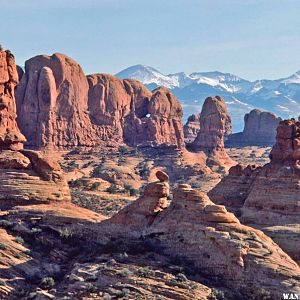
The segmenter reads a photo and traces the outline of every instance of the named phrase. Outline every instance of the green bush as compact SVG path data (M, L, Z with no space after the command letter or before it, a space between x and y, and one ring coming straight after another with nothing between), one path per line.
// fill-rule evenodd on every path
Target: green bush
M116 184L111 184L111 186L107 188L107 190L106 191L111 194L115 194L119 192L119 189Z

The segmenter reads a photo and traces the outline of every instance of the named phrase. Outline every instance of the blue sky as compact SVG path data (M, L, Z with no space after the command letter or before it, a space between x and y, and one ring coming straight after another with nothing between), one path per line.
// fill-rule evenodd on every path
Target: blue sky
M188 72L220 70L233 73L247 79L275 78L284 77L300 70L300 0L50 0L0 0L1 14L0 43L14 52L18 64L23 65L26 59L39 54L65 53L80 63L86 73L115 73L131 65L138 64L151 65L166 74L182 71Z

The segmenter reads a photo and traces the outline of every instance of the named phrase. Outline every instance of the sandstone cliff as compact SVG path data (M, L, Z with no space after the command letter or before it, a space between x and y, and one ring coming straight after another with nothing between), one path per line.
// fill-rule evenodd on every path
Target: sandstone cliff
M224 145L225 136L229 135L232 129L231 124L231 120L228 114L227 108L224 101L221 97L217 96L215 97L208 97L205 101L202 108L200 116L200 129L195 140L191 145L191 148L196 151L202 151L206 153L208 157L207 163L209 166L214 164L231 166L235 164L235 162L231 160L226 152Z
M300 123L293 120L281 121L277 129L276 143L273 148L270 154L271 162L260 168L248 167L238 174L232 168L229 176L224 178L210 193L212 200L230 207L235 210L240 208L240 218L242 222L261 229L269 235L289 254L297 261L300 262L300 255L298 250L300 247L300 197L299 193L300 175L299 167L300 139Z
M98 145L103 142L115 143L119 144L124 142L132 146L171 147L180 148L184 147L182 119L182 109L178 100L165 88L160 88L152 92L148 91L141 83L133 80L122 80L110 75L100 74L85 76L79 64L70 58L62 54L55 54L51 56L42 55L32 58L25 63L25 72L17 88L16 93L18 116L18 124L28 140L27 145L34 148L67 148L77 146L91 146Z
M104 232L113 238L120 238L127 239L128 243L141 238L145 241L151 242L164 253L172 257L180 258L189 262L203 275L222 283L228 288L232 289L233 295L241 295L245 298L252 297L259 299L263 296L262 291L267 290L274 299L281 297L282 293L293 286L292 291L300 292L299 278L300 274L299 266L287 255L268 237L260 231L241 224L235 216L227 211L224 206L214 204L204 193L192 189L189 185L181 184L174 190L172 203L167 207L166 197L170 194L167 179L160 178L160 181L151 183L147 187L143 195L138 200L122 210L115 216L101 224L99 229L100 235Z
M20 132L16 122L16 105L14 95L14 88L18 81L18 74L13 55L8 51L1 51L0 54L0 200L4 200L0 206L8 205L12 202L28 202L56 200L71 200L69 189L58 164L52 160L45 158L40 154L34 151L22 150L25 139Z
M15 64L14 57L8 49L7 51L0 51L0 150L7 149L22 149L25 138L20 132L17 125L16 120L16 107L14 95L14 90L19 80L18 77L17 69Z
M231 146L246 146L251 145L266 146L270 146L274 145L275 141L276 133L276 129L281 119L274 114L269 112L265 112L255 109L249 113L245 115L244 119L244 123L245 123L243 132L233 134L229 136L227 142L226 140L226 145Z

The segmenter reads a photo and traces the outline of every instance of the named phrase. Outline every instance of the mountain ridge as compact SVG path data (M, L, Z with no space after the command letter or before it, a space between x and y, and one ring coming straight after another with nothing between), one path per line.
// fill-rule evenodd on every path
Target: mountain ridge
M157 69L146 65L139 64L130 67L118 72L115 76L123 79L127 78L139 80L151 90L159 86L164 86L170 89L181 102L184 108L184 118L186 119L190 114L200 112L203 103L206 97L213 95L219 95L224 98L228 106L229 112L233 120L233 128L234 132L241 131L243 127L243 121L244 115L254 108L272 112L283 118L299 117L300 113L300 70L289 76L273 80L269 79L261 79L250 81L229 72L212 71L204 72L194 72L187 74L184 72L173 73L166 75L162 73Z

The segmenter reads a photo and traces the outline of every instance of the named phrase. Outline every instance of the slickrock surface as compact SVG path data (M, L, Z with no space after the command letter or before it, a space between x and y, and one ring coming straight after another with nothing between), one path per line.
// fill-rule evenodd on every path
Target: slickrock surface
M271 162L260 168L255 169L249 166L245 169L241 167L236 167L231 170L229 176L224 178L210 193L213 201L236 208L241 208L240 215L240 220L245 223L258 228L264 231L276 241L281 247L285 251L294 259L299 263L300 261L300 226L299 222L300 218L300 196L299 192L300 176L299 160L300 158L300 123L293 120L281 121L277 129L276 143L271 151L270 156ZM234 171L239 168L242 170L239 174ZM244 201L244 206L240 206Z
M109 229L110 236L127 238L130 244L130 239L139 238L154 243L160 251L172 257L181 258L195 267L202 275L207 276L213 281L221 282L228 288L232 288L232 295L246 297L262 297L266 291L275 299L279 298L285 290L292 290L296 293L300 291L300 267L268 237L260 231L244 225L240 224L239 220L222 205L216 205L202 192L192 189L189 185L181 184L174 190L173 199L169 207L160 205L162 199L168 196L168 186L161 182L154 182L149 184L145 190L144 195L135 202L124 209L111 219L103 222L100 231Z
M245 115L244 120L244 128L243 132L236 133L229 136L226 142L226 146L247 146L251 145L268 146L273 146L276 140L276 129L278 125L281 120L281 118L270 112L266 112L255 109L249 113Z
M65 55L56 53L51 56L42 55L31 58L25 64L25 72L16 91L18 118L18 124L28 140L27 145L34 148L67 148L77 146L94 146L102 143L119 144L124 142L132 146L171 147L180 148L184 147L184 143L182 119L182 109L178 100L165 88L159 88L151 93L140 82L133 80L122 80L108 74L97 74L85 76L79 64Z
M200 118L200 129L195 140L191 145L191 148L197 151L203 151L207 154L208 158L207 162L208 166L216 164L230 166L234 165L235 163L227 154L224 146L224 142L225 136L229 135L232 129L231 124L231 120L228 114L227 108L225 103L223 99L218 96L206 98L201 111Z
M186 142L189 143L194 141L200 129L200 114L194 114L190 116L189 116L187 121L185 125L184 126L184 137Z
M17 125L16 120L16 107L14 95L14 91L15 87L19 81L16 65L14 59L14 57L10 51L6 50L7 51L0 51L0 150L6 149L6 150L10 149L15 150L22 149L25 138L20 132Z
M209 197L211 198L214 203L219 204L225 205L227 209L228 209L232 212L239 214L239 210L244 204L245 200L249 194L253 183L256 177L259 173L262 167L257 167L254 165L250 165L246 166L238 164L239 165L234 166L229 169L229 174L220 181L212 190L208 192Z

